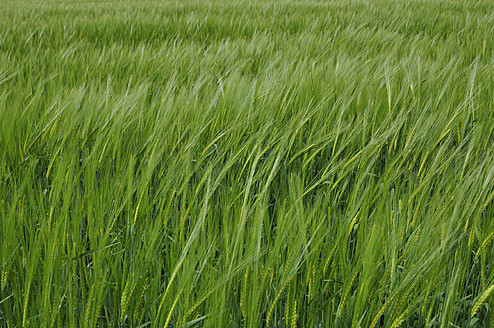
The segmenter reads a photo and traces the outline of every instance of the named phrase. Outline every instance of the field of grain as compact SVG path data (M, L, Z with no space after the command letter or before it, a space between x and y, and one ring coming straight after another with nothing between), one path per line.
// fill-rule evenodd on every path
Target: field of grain
M489 0L298 0L222 0L146 1L1 0L0 9L0 327L369 327L494 327L494 3Z

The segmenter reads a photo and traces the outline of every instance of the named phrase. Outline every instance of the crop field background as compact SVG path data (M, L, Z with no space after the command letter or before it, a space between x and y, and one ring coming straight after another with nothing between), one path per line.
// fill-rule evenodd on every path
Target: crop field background
M465 1L451 0L219 1L11 1L1 0L0 15L0 327L494 327L494 4L491 0Z

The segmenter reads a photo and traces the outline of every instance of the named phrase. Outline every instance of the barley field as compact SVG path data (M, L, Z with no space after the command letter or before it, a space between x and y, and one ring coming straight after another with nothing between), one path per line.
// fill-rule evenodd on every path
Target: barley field
M494 2L449 0L223 0L145 1L0 0L0 327L337 327L494 327Z

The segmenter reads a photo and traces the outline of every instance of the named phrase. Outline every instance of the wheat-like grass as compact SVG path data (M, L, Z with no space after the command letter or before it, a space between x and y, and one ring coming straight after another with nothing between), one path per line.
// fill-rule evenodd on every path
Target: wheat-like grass
M490 1L419 0L263 1L224 0L144 1L5 1L0 1L0 313L0 327L152 326L255 327L265 326L344 327L451 325L460 327L488 323L494 316L481 308L492 294L494 170L493 51L494 4Z

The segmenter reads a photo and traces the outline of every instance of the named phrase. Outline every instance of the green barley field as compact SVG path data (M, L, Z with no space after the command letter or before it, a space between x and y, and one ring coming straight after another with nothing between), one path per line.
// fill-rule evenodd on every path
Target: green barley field
M250 0L118 1L0 0L0 327L319 327L494 327L494 2L487 0Z

